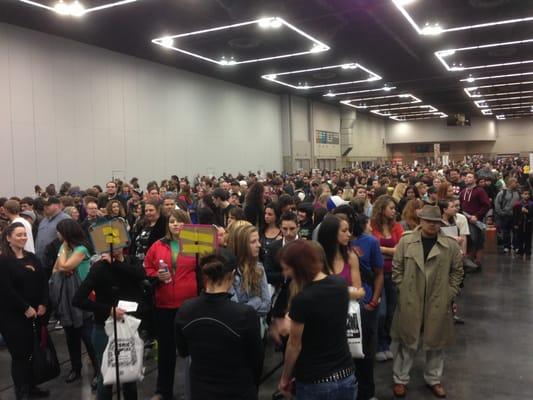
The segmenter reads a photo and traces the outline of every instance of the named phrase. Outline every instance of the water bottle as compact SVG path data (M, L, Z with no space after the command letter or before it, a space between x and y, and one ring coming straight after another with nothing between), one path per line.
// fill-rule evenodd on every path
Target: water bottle
M169 270L168 265L163 261L165 260L160 259L159 262L159 269L164 271L165 272L169 272ZM172 280L171 278L167 280L163 283L167 284L172 282Z

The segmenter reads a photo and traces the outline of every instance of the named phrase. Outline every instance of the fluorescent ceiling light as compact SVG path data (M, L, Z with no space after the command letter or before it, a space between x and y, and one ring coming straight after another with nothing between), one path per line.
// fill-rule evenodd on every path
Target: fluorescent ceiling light
M268 17L229 25L216 27L197 31L162 37L152 39L152 43L159 45L168 49L200 59L209 62L223 66L253 63L298 56L328 51L330 47L286 21L280 17ZM222 31L252 25L257 25L265 29L272 28L276 29L284 26L309 40L311 43L310 49L304 51L252 59L234 60L228 61L223 58L219 59L215 59L174 46L165 46L163 43L164 40L175 39L192 36L196 36L212 32Z
M500 115L496 115L496 119L501 120L505 120L506 118L504 114L498 114Z
M329 92L324 94L323 96L326 97L333 97L346 95L357 94L368 93L384 91L388 92L394 89L396 89L396 87L391 87L385 86L385 87L373 89L361 90L357 91L339 92Z
M506 105L498 107L491 107L492 112L493 111L510 110L518 110L525 109L529 108L532 103L522 104L524 103L514 103L517 104L521 104L519 105Z
M491 109L482 109L481 111L483 115L493 115L493 113Z
M533 72L526 72L522 73L515 73L511 74L495 75L491 76L477 77L470 76L467 78L459 80L462 82L472 82L480 80L489 80L500 79L510 77L519 77L529 75L533 75Z
M82 1L76 0L58 0L53 7L45 4L39 1L31 0L17 0L20 2L33 6L45 9L60 15L78 17L97 11L103 10L109 8L120 6L139 1L140 0L128 0L114 1L89 8L84 8Z
M490 44L475 46L453 49L448 49L435 52L434 54L446 69L448 71L456 71L491 68L515 65L519 65L533 63L533 59L519 61L472 66L464 66L460 63L450 65L446 60L446 58L459 52L465 52L480 49L509 46L519 44L532 43L533 39L527 39L525 40Z
M449 32L453 32L465 30L478 29L501 25L519 23L533 21L533 16L529 16L522 18L509 19L478 24L445 28L441 27L439 24L431 25L427 24L421 27L413 18L405 7L415 2L412 0L392 0L393 3L413 28L419 35L436 35Z
M448 116L447 114L440 112L438 113L433 114L435 115L419 116L390 116L389 118L393 120L398 122L402 122L416 120L424 120L440 118L447 118Z
M410 104L421 103L422 100L411 94L401 94L399 95L382 96L372 97L366 97L354 99L344 100L340 101L340 103L357 109L363 109L377 107L392 106L406 104ZM381 100L404 98L407 98L412 100L404 102L397 102L382 104L367 105L365 102L375 100ZM353 104L358 103L360 104Z
M470 87L464 88L465 93L471 98L491 97L496 96L508 95L524 93L530 93L532 90L522 90L507 92L490 93L486 94L482 94L478 92L481 89L489 89L503 87L524 85L532 85L533 81L521 81L519 82L515 82L499 84Z
M486 99L474 101L474 104L479 108L486 108L488 107L487 103L494 102L499 102L507 100L516 100L529 99L533 98L533 95L527 95L523 96L515 96L500 98L490 99ZM523 104L520 102L518 103L511 103L508 105L516 105ZM527 102L530 103L530 101Z
M395 107L382 109L372 110L370 112L378 115L385 116L389 116L393 114L402 114L397 112L393 113L391 112L393 111L410 110L414 109L418 109L423 110L428 113L431 112L438 112L438 109L430 105L417 105L417 106Z
M353 84L376 81L382 79L382 77L358 63L352 63L348 64L343 64L314 68L293 71L281 72L271 74L261 75L262 78L278 84L293 88L294 89L313 89L337 86ZM364 79L331 83L327 84L313 85L309 85L305 82L299 85L294 85L290 83L280 80L279 77L318 71L333 70L331 69L356 70L362 70L368 74L368 78Z

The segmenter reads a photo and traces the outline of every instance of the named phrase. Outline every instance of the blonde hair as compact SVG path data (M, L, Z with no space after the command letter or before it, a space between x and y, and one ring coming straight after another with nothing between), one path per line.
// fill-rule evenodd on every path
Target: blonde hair
M242 275L242 285L245 291L251 295L258 296L261 294L261 281L263 276L263 272L257 265L258 258L253 256L252 256L250 248L250 238L253 233L258 233L258 230L255 226L248 225L239 227L234 231L235 239L228 248L233 251L237 261L238 268Z
M236 233L240 227L251 226L253 225L248 221L244 220L237 220L239 221L234 221L231 225L227 227L226 232L224 237L224 241L227 247L231 249L234 245L236 238Z

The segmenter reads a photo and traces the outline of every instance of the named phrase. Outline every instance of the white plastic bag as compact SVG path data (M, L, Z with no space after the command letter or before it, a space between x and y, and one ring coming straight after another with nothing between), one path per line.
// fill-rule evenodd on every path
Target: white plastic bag
M350 351L352 358L357 359L364 358L362 342L361 316L360 311L360 306L358 302L354 300L350 300L349 304L347 322L347 338Z
M119 371L120 383L139 381L144 378L143 358L144 344L138 333L138 328L141 322L140 320L131 316L125 315L123 321L117 321L117 332L119 351ZM115 339L113 323L113 319L111 317L106 320L105 327L105 331L109 339L102 358L101 371L104 385L109 385L116 384L115 344Z

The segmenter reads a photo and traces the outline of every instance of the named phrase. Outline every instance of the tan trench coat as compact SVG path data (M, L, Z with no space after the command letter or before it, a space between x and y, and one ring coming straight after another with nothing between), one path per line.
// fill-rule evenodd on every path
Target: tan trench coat
M401 341L405 346L415 349L421 334L425 351L442 349L454 342L455 338L453 317L451 308L453 299L459 292L459 287L464 274L462 264L462 258L459 246L455 240L439 233L436 244L431 250L425 263L420 229L403 235L397 246L393 261L392 278L398 290L398 300L393 319L391 331L392 338Z

